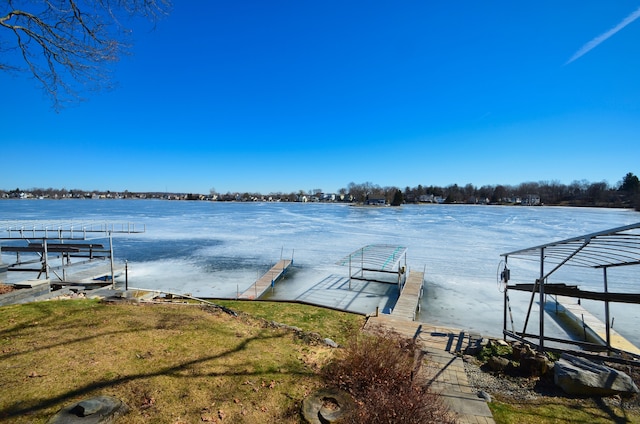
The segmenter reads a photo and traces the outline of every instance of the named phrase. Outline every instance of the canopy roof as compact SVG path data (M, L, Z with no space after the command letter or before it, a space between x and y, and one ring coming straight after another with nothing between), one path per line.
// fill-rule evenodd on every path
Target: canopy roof
M338 265L347 266L351 264L356 265L364 269L383 271L390 271L395 269L403 256L405 255L407 248L402 246L379 244L373 244L362 247L337 262Z
M634 265L640 265L640 223L636 223L603 231L537 246L502 254L503 257L520 257L524 259L540 260L542 250L545 261L561 265L568 265L593 268L601 268Z
M83 222L51 221L52 222L32 221L17 222L9 221L0 221L0 240L29 239L47 239L70 240L88 240L88 234L97 234L105 235L119 233L125 233L129 234L145 232L146 227L129 223L109 223L93 221Z

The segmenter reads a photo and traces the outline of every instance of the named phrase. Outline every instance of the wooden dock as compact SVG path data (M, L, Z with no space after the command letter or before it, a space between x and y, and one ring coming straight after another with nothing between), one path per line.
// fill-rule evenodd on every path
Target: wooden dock
M292 264L292 260L288 259L282 259L261 277L257 281L241 294L238 297L238 299L248 299L252 300L260 298L268 289L274 285L276 281L284 275Z
M404 318L412 321L415 320L416 313L419 308L419 303L423 293L423 289L424 273L411 271L408 276L406 282L390 316Z
M572 298L563 296L558 296L556 301L565 313L567 317L582 327L583 326L586 335L591 338L593 342L606 346L606 325L601 320L590 313ZM640 356L640 349L614 330L612 327L609 331L611 347L635 354Z

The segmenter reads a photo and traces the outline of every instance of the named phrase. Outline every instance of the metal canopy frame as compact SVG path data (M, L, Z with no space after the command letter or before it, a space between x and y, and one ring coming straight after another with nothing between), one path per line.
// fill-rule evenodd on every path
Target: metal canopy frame
M383 244L372 244L363 247L353 252L336 263L339 265L349 267L349 289L351 289L351 279L385 283L390 282L373 278L365 277L364 271L379 273L392 273L398 275L398 283L400 290L405 281L406 257L407 248L402 246ZM404 258L404 266L400 265Z
M640 265L640 223L629 225L584 235L502 254L506 264L500 276L504 287L504 324L503 333L516 339L539 337L538 350L544 350L544 316L545 294L559 294L575 297L604 301L605 309L606 347L607 351L618 351L611 346L610 329L609 303L614 301L638 304L638 293L632 294L610 293L608 289L607 268ZM588 292L562 285L550 285L545 289L546 279L563 266L573 266L603 270L603 293ZM510 311L508 289L517 289L522 290L525 286L532 293L527 316L522 333L509 332L507 328L507 310ZM509 258L539 261L539 275L534 284L509 285L510 273L508 267ZM536 292L539 294L540 312L540 335L526 334L526 328ZM577 344L573 341L548 338L562 343Z

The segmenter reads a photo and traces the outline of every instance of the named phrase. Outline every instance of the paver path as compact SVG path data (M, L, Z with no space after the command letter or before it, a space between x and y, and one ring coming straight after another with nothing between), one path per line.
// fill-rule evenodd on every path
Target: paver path
M453 329L428 325L428 324L392 317L388 315L380 315L376 317L369 317L364 330L373 331L380 329L392 330L405 336L416 339L419 345L426 353L425 357L427 364L423 369L432 390L441 394L452 412L456 414L457 422L461 424L491 424L495 423L491 413L485 401L477 396L477 392L468 381L462 358L456 353L464 351L470 340L469 334Z

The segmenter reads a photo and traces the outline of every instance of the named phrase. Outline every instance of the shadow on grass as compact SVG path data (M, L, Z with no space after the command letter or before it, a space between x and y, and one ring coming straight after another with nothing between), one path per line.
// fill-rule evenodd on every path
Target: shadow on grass
M192 373L185 375L180 373L196 365L209 361L223 358L245 350L251 342L281 338L286 334L264 336L260 335L248 338L242 341L235 347L218 354L203 357L164 368L154 372L136 374L106 381L97 381L72 390L57 396L53 396L48 399L28 402L20 401L8 406L4 410L0 410L0 418L7 418L19 417L24 414L38 412L59 404L66 403L78 397L87 395L97 390L124 383L160 376L168 376L176 378L212 377L229 376L254 376L267 374L267 372L243 372L221 373ZM289 374L303 375L304 373L290 369Z
M33 303L4 307L0 314L0 318L4 320L4 324L11 323L11 316L14 311L16 315L24 316L26 310L28 310L28 317L32 319L0 330L0 337L5 338L10 338L23 332L31 330L36 332L38 327L43 327L54 324L60 331L69 328L77 328L76 324L62 327L56 321L59 317L60 305L49 302L35 302ZM81 314L87 314L89 301L81 301L79 308L72 302L65 304L65 320L68 320L72 315ZM96 303L95 308L103 308Z

